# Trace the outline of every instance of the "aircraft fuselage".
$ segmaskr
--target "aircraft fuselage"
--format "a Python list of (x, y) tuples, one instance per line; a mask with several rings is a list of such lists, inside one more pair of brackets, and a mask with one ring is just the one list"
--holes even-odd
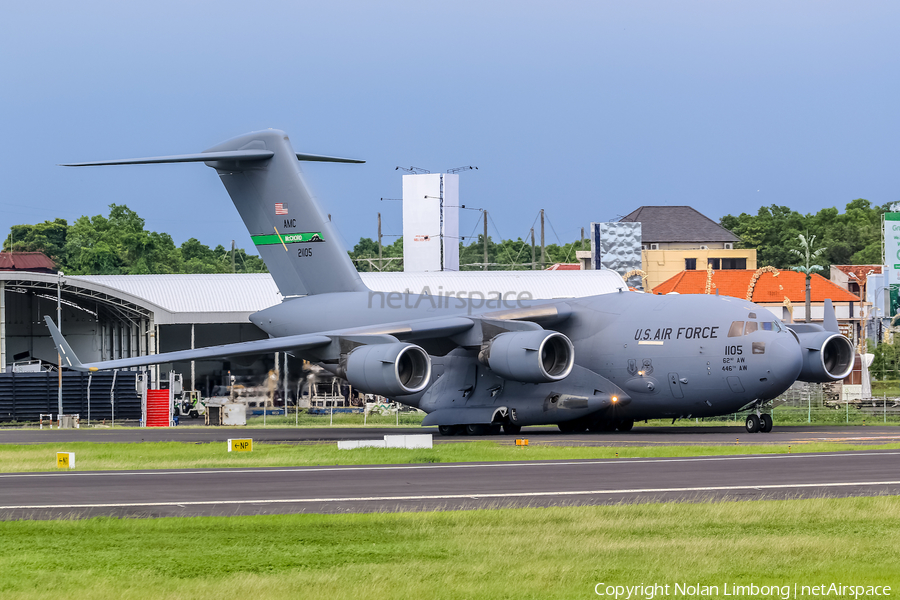
[[(517, 408), (516, 415), (532, 414), (535, 404), (542, 409), (524, 421), (562, 422), (604, 409), (613, 409), (619, 419), (636, 419), (714, 416), (734, 412), (756, 399), (775, 398), (795, 381), (801, 369), (801, 351), (796, 338), (767, 309), (733, 297), (661, 295), (622, 292), (598, 296), (554, 301), (565, 306), (568, 316), (552, 327), (572, 340), (576, 370), (564, 380), (552, 383), (524, 384), (501, 380), (476, 360), (477, 348), (456, 348), (448, 353), (413, 337), (408, 340), (421, 345), (432, 354), (435, 366), (432, 386), (423, 393), (397, 399), (430, 412), (443, 409), (500, 406)], [(290, 335), (457, 316), (487, 316), (510, 309), (547, 304), (547, 300), (461, 299), (426, 295), (366, 293), (353, 292), (292, 299), (253, 315), (250, 320), (272, 335)], [(460, 381), (438, 385), (444, 372), (452, 373)], [(605, 386), (592, 380), (598, 376), (613, 385)], [(460, 368), (448, 368), (451, 363), (459, 363)]]

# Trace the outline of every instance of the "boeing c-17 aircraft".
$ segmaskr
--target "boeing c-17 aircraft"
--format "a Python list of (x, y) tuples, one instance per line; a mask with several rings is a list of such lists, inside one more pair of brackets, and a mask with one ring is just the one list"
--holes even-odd
[(427, 412), (422, 426), (437, 425), (442, 435), (516, 433), (525, 425), (556, 425), (564, 432), (630, 430), (636, 420), (719, 416), (749, 409), (747, 432), (771, 432), (773, 420), (763, 407), (796, 381), (821, 382), (844, 379), (853, 367), (854, 347), (839, 331), (833, 308), (827, 301), (824, 327), (814, 324), (785, 325), (767, 309), (738, 298), (703, 295), (656, 295), (628, 291), (566, 300), (483, 299), (434, 295), (371, 292), (362, 282), (328, 218), (305, 184), (299, 161), (362, 162), (358, 160), (296, 153), (284, 131), (268, 130), (244, 134), (198, 154), (69, 164), (75, 166), (200, 162), (216, 170), (285, 300), (250, 316), (251, 321), (269, 335), (269, 339), (85, 364), (80, 362), (49, 316), (45, 318), (65, 367), (76, 370), (122, 369), (171, 362), (283, 351), (318, 364), (364, 392), (380, 395)]

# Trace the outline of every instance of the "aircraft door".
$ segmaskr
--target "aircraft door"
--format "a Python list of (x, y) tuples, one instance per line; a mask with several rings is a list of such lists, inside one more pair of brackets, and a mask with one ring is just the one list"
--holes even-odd
[(674, 398), (683, 398), (683, 392), (681, 388), (681, 384), (678, 377), (678, 374), (674, 372), (670, 372), (668, 375), (669, 383), (669, 387), (672, 394)]
[(733, 376), (727, 377), (727, 382), (732, 392), (737, 393), (744, 393), (744, 389), (739, 378), (739, 377)]

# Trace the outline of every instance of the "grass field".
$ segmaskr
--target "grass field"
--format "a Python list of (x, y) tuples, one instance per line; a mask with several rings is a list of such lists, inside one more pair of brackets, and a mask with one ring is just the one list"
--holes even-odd
[[(227, 453), (225, 442), (211, 443), (158, 442), (126, 443), (101, 443), (85, 442), (24, 445), (0, 445), (0, 472), (57, 471), (55, 452), (74, 452), (76, 468), (82, 470), (169, 469), (239, 467), (269, 467), (318, 465), (391, 464), (570, 459), (599, 459), (621, 457), (701, 456), (718, 455), (787, 453), (788, 446), (769, 445), (620, 447), (538, 446), (521, 447), (489, 441), (438, 444), (432, 449), (411, 450), (366, 448), (353, 450), (338, 450), (335, 444), (308, 444), (296, 445), (255, 443), (251, 453)], [(791, 452), (853, 451), (865, 449), (900, 449), (900, 443), (870, 446), (824, 442), (791, 447)]]
[(0, 596), (5, 600), (77, 598), (106, 599), (213, 599), (234, 598), (336, 599), (439, 598), (542, 599), (595, 597), (594, 585), (637, 585), (686, 583), (713, 586), (733, 585), (784, 586), (829, 584), (893, 586), (892, 597), (900, 586), (900, 497), (685, 504), (657, 504), (430, 513), (315, 515), (134, 520), (104, 518), (80, 521), (0, 522)]

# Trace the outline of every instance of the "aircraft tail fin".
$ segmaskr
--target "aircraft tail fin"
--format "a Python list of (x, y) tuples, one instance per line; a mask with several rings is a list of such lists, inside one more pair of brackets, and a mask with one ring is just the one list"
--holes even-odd
[(298, 160), (324, 162), (363, 163), (359, 160), (294, 152), (284, 131), (266, 130), (238, 136), (202, 153), (170, 156), (66, 164), (62, 166), (93, 166), (106, 165), (202, 162), (216, 170), (220, 177), (282, 295), (291, 296), (367, 290), (326, 214), (312, 196), (303, 178)]
[(63, 365), (75, 370), (83, 371), (88, 370), (83, 367), (81, 362), (75, 354), (53, 321), (49, 316), (44, 316), (45, 322), (49, 329), (53, 340), (56, 346)]

